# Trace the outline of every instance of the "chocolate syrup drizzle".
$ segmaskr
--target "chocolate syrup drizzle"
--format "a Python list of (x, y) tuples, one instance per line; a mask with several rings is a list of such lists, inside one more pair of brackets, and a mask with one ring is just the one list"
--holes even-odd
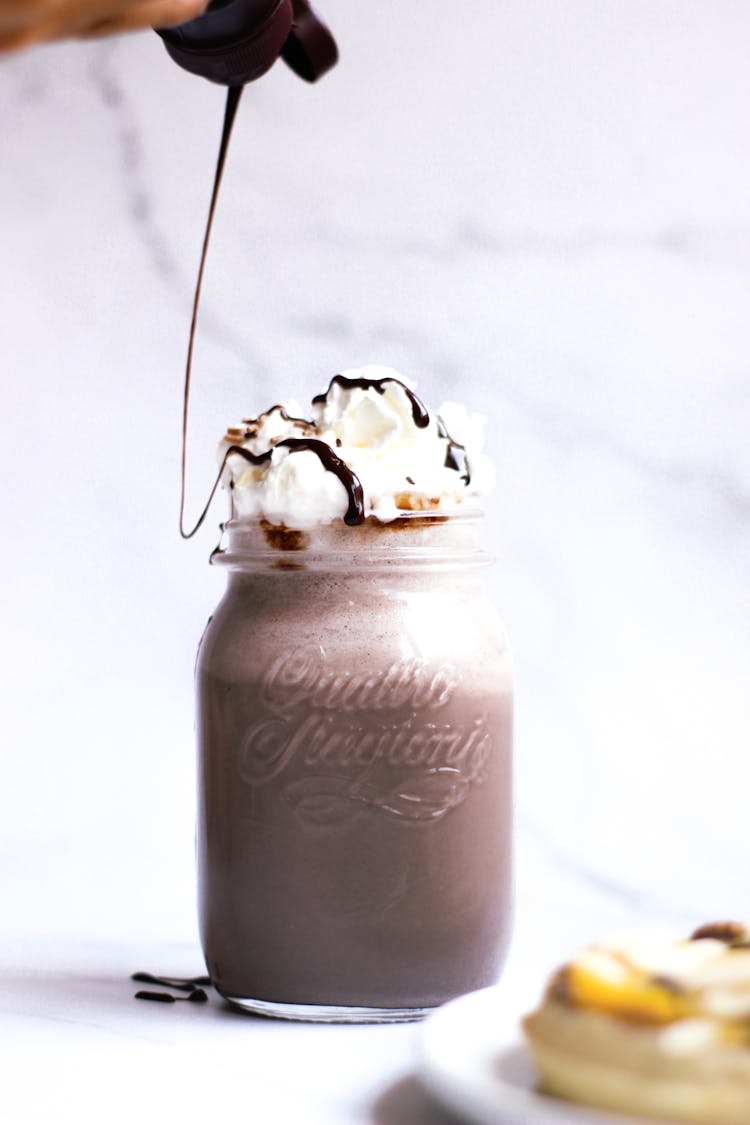
[(198, 988), (191, 991), (189, 995), (181, 996), (175, 996), (167, 992), (163, 992), (148, 990), (140, 990), (134, 994), (136, 999), (152, 1001), (164, 1003), (172, 1003), (180, 1001), (184, 1001), (196, 1003), (206, 1003), (208, 999), (206, 992), (202, 988)]
[(381, 395), (385, 393), (386, 384), (394, 383), (400, 386), (408, 397), (411, 407), (413, 420), (417, 428), (424, 429), (429, 425), (430, 415), (421, 399), (409, 388), (399, 380), (393, 377), (386, 377), (382, 379), (370, 379), (362, 377), (352, 378), (338, 374), (332, 378), (326, 391), (316, 396), (312, 400), (313, 404), (325, 403), (334, 385), (338, 385), (347, 390), (358, 388), (365, 390), (373, 389)]
[(186, 1001), (196, 1003), (205, 1003), (209, 999), (202, 986), (210, 986), (211, 981), (209, 976), (200, 976), (193, 978), (185, 978), (163, 977), (144, 972), (137, 972), (132, 974), (131, 979), (136, 982), (154, 984), (189, 994), (184, 996), (175, 996), (168, 992), (147, 990), (140, 990), (134, 994), (136, 999), (165, 1003), (173, 1003), (179, 1001)]
[(207, 221), (204, 236), (194, 296), (184, 381), (181, 454), (181, 478), (179, 524), (180, 535), (184, 539), (191, 539), (203, 524), (220, 479), (222, 469), (212, 489), (208, 500), (195, 525), (189, 532), (185, 530), (184, 519), (186, 480), (186, 457), (189, 401), (195, 334), (204, 272), (211, 231), (230, 138), (236, 113), (244, 86), (230, 86), (227, 90), (223, 127)]
[(438, 414), (437, 419), (438, 436), (448, 441), (444, 466), (460, 473), (467, 487), (471, 480), (471, 476), (465, 447), (452, 439), (441, 417)]
[(290, 448), (291, 452), (309, 450), (317, 455), (325, 470), (334, 474), (340, 481), (346, 490), (348, 501), (347, 511), (343, 521), (350, 526), (361, 524), (365, 519), (364, 497), (361, 483), (356, 475), (325, 441), (306, 437), (304, 438), (288, 438), (281, 440), (268, 450), (260, 454), (255, 454), (241, 446), (233, 445), (228, 448), (222, 460), (218, 478), (213, 487), (209, 503), (215, 492), (229, 456), (233, 454), (237, 454), (252, 465), (259, 465), (269, 461), (275, 448), (282, 447)]
[[(429, 425), (430, 415), (422, 400), (400, 380), (393, 377), (387, 377), (380, 379), (370, 379), (363, 377), (348, 377), (338, 373), (332, 378), (326, 391), (313, 398), (313, 405), (325, 404), (334, 385), (347, 389), (360, 388), (364, 390), (372, 389), (381, 395), (385, 393), (386, 384), (394, 383), (401, 387), (410, 402), (413, 421), (418, 428), (424, 429)], [(468, 486), (471, 479), (465, 447), (452, 439), (440, 415), (436, 417), (439, 437), (448, 441), (444, 466), (458, 472)]]
[(131, 979), (135, 982), (153, 984), (182, 991), (190, 991), (201, 986), (210, 986), (211, 980), (209, 976), (203, 975), (191, 978), (183, 978), (168, 976), (159, 976), (146, 972), (140, 971), (132, 974)]
[[(231, 444), (226, 451), (205, 505), (191, 531), (185, 528), (186, 471), (189, 404), (195, 336), (204, 272), (217, 201), (233, 126), (243, 87), (228, 87), (222, 132), (194, 295), (184, 380), (182, 424), (179, 529), (182, 539), (191, 539), (204, 523), (230, 456), (237, 454), (253, 465), (263, 464), (271, 458), (274, 447), (257, 456), (238, 444)], [(362, 523), (365, 518), (364, 500), (361, 481), (327, 443), (309, 436), (300, 438), (287, 438), (275, 444), (296, 451), (309, 450), (318, 457), (325, 470), (334, 474), (345, 488), (348, 501), (344, 522), (351, 526)], [(402, 387), (410, 403), (413, 421), (417, 428), (424, 429), (430, 424), (430, 414), (421, 399), (398, 379), (389, 376), (381, 379), (351, 378), (337, 373), (331, 380), (327, 390), (313, 399), (313, 404), (325, 403), (333, 387), (372, 389), (383, 395), (387, 384), (394, 383)], [(448, 442), (444, 465), (460, 473), (467, 484), (471, 481), (465, 448), (451, 439), (442, 419), (437, 416), (438, 434)], [(283, 420), (313, 426), (308, 420), (292, 418), (280, 403), (265, 411), (279, 410)], [(252, 437), (252, 431), (246, 431), (244, 438)], [(254, 420), (243, 420), (247, 426)]]
[(242, 419), (243, 423), (247, 425), (251, 425), (257, 422), (261, 418), (265, 417), (276, 411), (278, 412), (284, 421), (292, 423), (297, 423), (301, 426), (307, 427), (311, 429), (314, 428), (314, 423), (310, 420), (290, 415), (281, 403), (277, 403), (266, 409), (257, 419)]
[[(233, 125), (243, 87), (228, 87), (223, 127), (194, 296), (184, 382), (181, 457), (181, 478), (179, 524), (180, 535), (184, 539), (191, 539), (202, 526), (221, 480), (230, 454), (238, 454), (255, 466), (271, 459), (272, 449), (258, 456), (238, 445), (231, 445), (226, 451), (205, 505), (192, 529), (187, 531), (184, 523), (188, 417), (194, 343), (204, 270), (217, 201)], [(298, 439), (290, 438), (276, 443), (293, 451), (309, 450), (317, 455), (326, 471), (334, 473), (344, 486), (348, 500), (348, 507), (344, 519), (348, 525), (360, 524), (365, 518), (363, 492), (359, 479), (325, 442), (306, 437)], [(407, 392), (412, 399), (412, 408), (416, 424), (422, 426), (427, 424), (428, 416), (423, 406), (411, 392)], [(277, 404), (283, 418), (288, 421), (298, 421), (312, 425), (303, 419), (292, 419), (282, 406)], [(417, 421), (424, 415), (426, 421)]]
[(312, 438), (288, 438), (277, 443), (294, 451), (309, 450), (317, 455), (325, 470), (334, 474), (344, 486), (348, 500), (348, 507), (343, 521), (348, 525), (353, 526), (363, 523), (365, 517), (365, 512), (363, 488), (359, 479), (356, 475), (326, 442)]

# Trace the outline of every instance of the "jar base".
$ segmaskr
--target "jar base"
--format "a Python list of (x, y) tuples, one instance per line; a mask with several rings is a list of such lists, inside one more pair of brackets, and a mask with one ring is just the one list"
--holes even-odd
[(388, 1008), (280, 1003), (226, 995), (223, 997), (230, 1005), (247, 1013), (277, 1019), (318, 1023), (364, 1024), (369, 1023), (401, 1023), (421, 1020), (434, 1011), (435, 1007), (407, 1008)]

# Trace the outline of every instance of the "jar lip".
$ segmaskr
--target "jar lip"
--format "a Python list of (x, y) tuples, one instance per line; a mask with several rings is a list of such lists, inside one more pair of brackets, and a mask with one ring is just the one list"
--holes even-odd
[(411, 567), (438, 569), (486, 565), (494, 560), (477, 542), (476, 533), (484, 513), (476, 507), (448, 512), (435, 510), (421, 511), (405, 511), (392, 521), (383, 521), (371, 516), (360, 524), (349, 526), (340, 520), (307, 528), (291, 528), (254, 517), (233, 517), (221, 526), (222, 536), (210, 559), (211, 564), (239, 570), (271, 569), (289, 571), (319, 570), (388, 569)]
[(341, 517), (328, 521), (294, 526), (274, 523), (261, 515), (232, 515), (220, 526), (224, 531), (269, 527), (277, 528), (289, 531), (322, 532), (334, 530), (352, 537), (365, 528), (378, 528), (385, 531), (392, 528), (411, 524), (415, 526), (434, 526), (440, 524), (475, 524), (483, 519), (486, 513), (480, 506), (463, 504), (454, 508), (399, 509), (397, 516), (390, 520), (383, 519), (371, 512), (361, 523), (347, 525)]

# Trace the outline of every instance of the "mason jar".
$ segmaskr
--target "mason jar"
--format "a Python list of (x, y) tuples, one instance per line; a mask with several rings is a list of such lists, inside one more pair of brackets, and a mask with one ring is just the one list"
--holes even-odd
[(482, 585), (489, 558), (477, 545), (478, 516), (407, 513), (392, 523), (333, 524), (302, 532), (234, 518), (211, 561), (228, 569), (227, 590), (202, 636), (197, 663), (199, 774), (198, 858), (200, 927), (207, 967), (216, 989), (235, 1006), (265, 1015), (322, 1021), (391, 1021), (417, 1018), (451, 997), (490, 984), (499, 974), (509, 937), (512, 893), (511, 838), (512, 663), (506, 637)]

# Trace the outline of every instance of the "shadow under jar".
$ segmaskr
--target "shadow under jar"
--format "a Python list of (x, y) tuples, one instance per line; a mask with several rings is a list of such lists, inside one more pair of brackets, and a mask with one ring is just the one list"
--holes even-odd
[(490, 559), (476, 545), (477, 517), (406, 514), (393, 524), (329, 525), (302, 532), (232, 519), (213, 562), (228, 568), (228, 587), (202, 638), (197, 663), (199, 770), (198, 864), (201, 936), (208, 969), (215, 987), (230, 1002), (252, 1012), (306, 1020), (359, 1022), (415, 1019), (449, 998), (496, 981), (509, 939), (511, 904), (511, 831), (512, 663), (504, 632), (483, 590), (482, 569)]

